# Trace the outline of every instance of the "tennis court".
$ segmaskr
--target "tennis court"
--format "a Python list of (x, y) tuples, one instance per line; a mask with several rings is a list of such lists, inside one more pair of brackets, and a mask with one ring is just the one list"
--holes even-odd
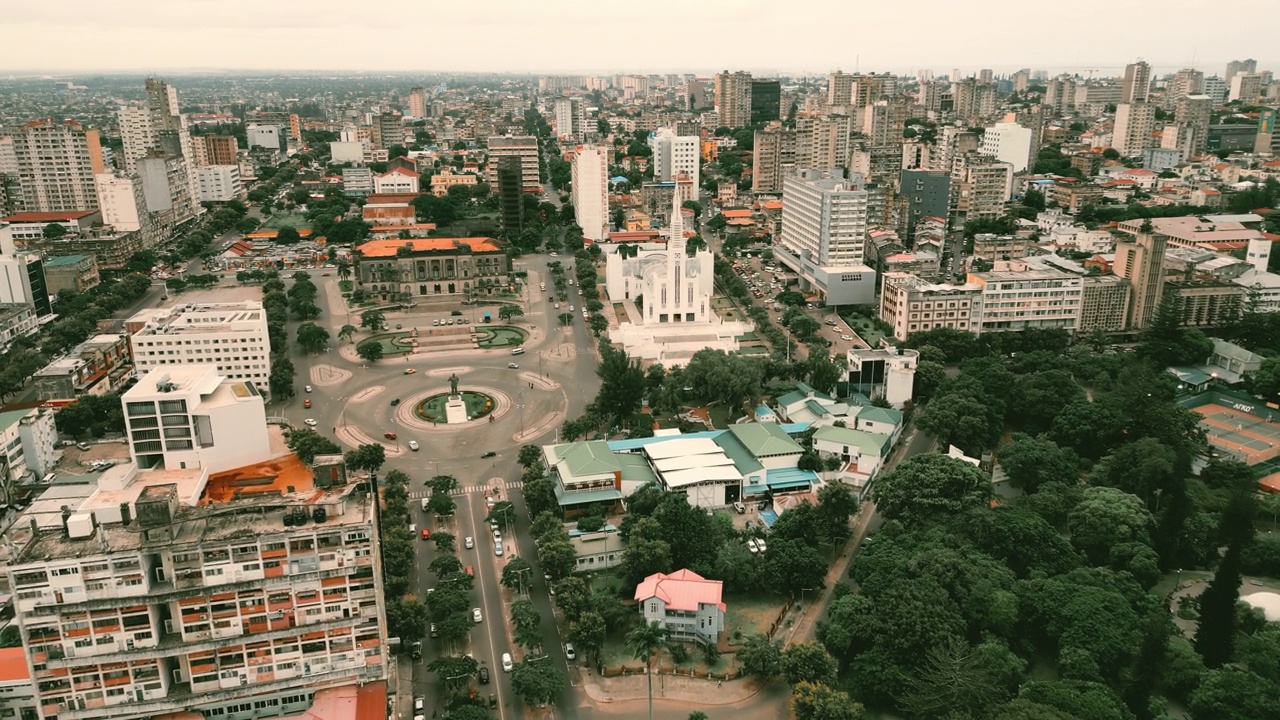
[(1200, 424), (1205, 429), (1208, 442), (1219, 450), (1234, 456), (1252, 466), (1280, 456), (1280, 427), (1268, 420), (1236, 409), (1214, 404), (1194, 408), (1203, 418)]

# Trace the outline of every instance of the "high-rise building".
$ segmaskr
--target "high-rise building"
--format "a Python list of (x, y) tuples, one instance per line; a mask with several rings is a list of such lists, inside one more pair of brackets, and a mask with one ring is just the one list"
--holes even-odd
[(1119, 229), (1132, 237), (1116, 243), (1113, 271), (1115, 275), (1128, 281), (1132, 289), (1126, 325), (1129, 329), (1143, 329), (1154, 319), (1163, 296), (1165, 273), (1163, 265), (1167, 242), (1167, 236), (1153, 232), (1141, 225), (1136, 229), (1122, 222)]
[(270, 352), (265, 311), (259, 301), (184, 305), (142, 310), (126, 321), (126, 329), (131, 335), (132, 353), (137, 370), (144, 372), (172, 365), (204, 364), (212, 366), (218, 374), (229, 380), (252, 381), (261, 389), (267, 388), (270, 374)]
[(95, 175), (98, 203), (104, 225), (110, 226), (118, 231), (129, 232), (142, 230), (149, 220), (143, 181), (139, 175), (118, 171)]
[(1121, 102), (1126, 103), (1145, 103), (1149, 97), (1151, 74), (1151, 67), (1149, 63), (1139, 60), (1138, 62), (1127, 65), (1125, 69)]
[(383, 112), (374, 117), (371, 126), (371, 141), (374, 148), (380, 150), (389, 149), (393, 146), (403, 144), (405, 140), (403, 118), (399, 114), (391, 112)]
[(700, 149), (701, 139), (695, 135), (684, 136), (678, 135), (671, 128), (659, 128), (649, 136), (649, 144), (653, 152), (654, 181), (663, 183), (674, 182), (681, 173), (689, 177), (696, 187), (700, 187), (700, 176), (701, 158)]
[(749, 72), (741, 71), (730, 74), (727, 70), (716, 75), (714, 89), (715, 107), (721, 125), (732, 128), (744, 127), (750, 124), (752, 101), (752, 77)]
[(915, 237), (917, 223), (922, 219), (928, 217), (946, 218), (948, 213), (951, 177), (946, 171), (917, 169), (901, 171), (899, 183), (898, 196), (901, 207), (899, 214), (898, 232), (901, 237), (908, 239)]
[(1074, 110), (1077, 85), (1074, 78), (1070, 76), (1062, 75), (1049, 80), (1046, 85), (1045, 99), (1044, 103), (1047, 108), (1060, 115), (1067, 114)]
[(1026, 171), (1032, 152), (1032, 130), (1012, 121), (1006, 120), (984, 129), (979, 151), (1012, 165), (1015, 173)]
[(584, 97), (579, 96), (557, 98), (554, 103), (554, 110), (555, 128), (557, 136), (569, 139), (575, 143), (582, 142), (587, 131)]
[(800, 276), (802, 287), (815, 290), (823, 295), (829, 304), (845, 304), (870, 302), (874, 295), (874, 271), (865, 265), (865, 246), (868, 230), (876, 224), (872, 220), (883, 203), (883, 190), (866, 184), (861, 176), (846, 179), (828, 170), (803, 169), (784, 179), (784, 202), (781, 235), (775, 249), (778, 256)]
[(513, 155), (490, 158), (491, 178), (490, 183), (497, 193), (503, 229), (510, 238), (517, 235), (523, 230), (523, 202), (524, 190), (522, 182), (522, 171), (523, 165), (521, 157)]
[[(193, 137), (193, 144), (198, 148), (203, 147), (203, 165), (232, 165), (237, 164), (239, 147), (237, 137), (229, 135), (206, 135)], [(202, 154), (197, 149), (197, 155)]]
[(954, 159), (951, 174), (951, 186), (952, 206), (949, 218), (953, 228), (960, 228), (968, 221), (986, 218), (997, 218), (1005, 215), (1005, 205), (1012, 195), (1013, 164), (1002, 162), (991, 156), (976, 152), (969, 152)]
[(1123, 278), (1112, 275), (1083, 276), (1080, 320), (1077, 332), (1084, 334), (1097, 330), (1108, 332), (1118, 332), (1124, 330), (1127, 322), (1131, 290), (1129, 282)]
[(864, 109), (862, 133), (867, 136), (869, 145), (876, 146), (901, 145), (904, 139), (903, 134), (906, 120), (910, 112), (910, 107), (906, 102), (896, 99), (891, 100), (878, 100)]
[(849, 166), (850, 150), (850, 138), (852, 133), (853, 123), (849, 115), (823, 115), (798, 119), (796, 127), (796, 167), (818, 169), (845, 168)]
[(1013, 74), (1012, 78), (1013, 90), (1019, 93), (1025, 92), (1030, 84), (1030, 76), (1031, 74), (1029, 69), (1021, 69)]
[(528, 192), (541, 192), (542, 186), (539, 170), (539, 149), (537, 137), (531, 136), (508, 136), (488, 137), (488, 181), (492, 187), (496, 187), (498, 167), (495, 160), (505, 157), (517, 157), (520, 162), (520, 176), (521, 190)]
[(1189, 95), (1201, 95), (1204, 91), (1205, 80), (1203, 71), (1185, 68), (1178, 71), (1169, 83), (1165, 96), (1164, 105), (1166, 109), (1174, 109), (1179, 98)]
[(777, 80), (752, 80), (750, 95), (750, 120), (752, 125), (779, 120), (781, 111), (781, 83)]
[(752, 187), (754, 193), (782, 193), (784, 177), (793, 170), (796, 164), (797, 140), (796, 131), (784, 128), (777, 122), (757, 131), (754, 136)]
[(410, 90), (408, 97), (408, 103), (409, 115), (415, 118), (427, 118), (427, 94), (426, 89), (422, 86), (416, 86)]
[(831, 106), (850, 106), (853, 101), (853, 92), (856, 76), (837, 71), (829, 74), (826, 103)]
[(244, 200), (246, 192), (240, 177), (238, 165), (210, 165), (198, 169), (198, 177), (200, 193), (198, 200), (202, 203), (208, 202), (219, 203), (228, 202), (232, 200)]
[(1262, 75), (1255, 73), (1238, 73), (1232, 77), (1229, 87), (1228, 101), (1240, 101), (1244, 103), (1254, 103), (1262, 94), (1263, 86)]
[(891, 327), (893, 336), (900, 340), (906, 340), (913, 334), (944, 327), (967, 332), (976, 332), (975, 309), (980, 302), (981, 290), (979, 286), (969, 283), (963, 285), (930, 283), (915, 275), (901, 272), (889, 272), (884, 275), (878, 316)]
[(146, 157), (137, 160), (136, 167), (142, 181), (147, 210), (163, 217), (163, 223), (173, 226), (180, 225), (194, 218), (198, 207), (198, 182), (193, 194), (185, 159), (181, 154), (168, 156)]
[(1210, 98), (1213, 106), (1217, 106), (1223, 104), (1226, 100), (1228, 89), (1228, 85), (1226, 81), (1216, 76), (1207, 76), (1204, 81), (1204, 94)]
[(577, 149), (571, 168), (571, 188), (572, 202), (577, 222), (582, 229), (585, 239), (597, 242), (607, 239), (610, 221), (608, 195), (608, 168), (611, 152), (609, 148), (585, 144)]
[(20, 251), (12, 254), (0, 254), (0, 305), (32, 305), (38, 318), (52, 314), (52, 307), (41, 254)]
[[(1183, 159), (1200, 152), (1204, 150), (1207, 144), (1208, 129), (1211, 117), (1212, 101), (1207, 95), (1192, 94), (1179, 97), (1175, 105), (1174, 125), (1178, 139), (1176, 148), (1183, 150)], [(1162, 137), (1162, 147), (1169, 147)], [(1171, 126), (1166, 126), (1165, 130), (1166, 134)]]
[(157, 78), (151, 77), (145, 80), (146, 101), (140, 106), (126, 106), (119, 109), (118, 117), (123, 144), (125, 170), (136, 173), (138, 161), (145, 157), (180, 157), (184, 159), (183, 167), (187, 182), (187, 196), (198, 197), (197, 159), (186, 116), (181, 114), (176, 88)]
[(58, 212), (95, 209), (98, 205), (93, 176), (105, 171), (98, 130), (86, 128), (76, 121), (59, 122), (47, 119), (27, 123), (11, 132), (24, 209), (28, 212)]
[(1155, 145), (1152, 138), (1155, 121), (1155, 106), (1145, 102), (1139, 103), (1122, 103), (1117, 106), (1113, 134), (1112, 145), (1122, 156), (1129, 157), (1141, 155), (1144, 149)]
[(1257, 72), (1257, 61), (1253, 59), (1234, 61), (1229, 62), (1226, 67), (1223, 79), (1225, 83), (1229, 85), (1232, 79), (1239, 74), (1253, 74)]

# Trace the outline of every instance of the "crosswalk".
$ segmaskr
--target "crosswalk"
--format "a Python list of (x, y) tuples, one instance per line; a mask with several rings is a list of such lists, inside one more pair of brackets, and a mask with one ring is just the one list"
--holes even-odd
[[(451, 495), (461, 495), (475, 493), (482, 494), (490, 490), (495, 486), (488, 484), (461, 487), (454, 491)], [(506, 490), (519, 490), (524, 484), (520, 481), (502, 483), (501, 487)], [(429, 497), (430, 493), (425, 490), (420, 490), (410, 493), (410, 499), (420, 499)]]

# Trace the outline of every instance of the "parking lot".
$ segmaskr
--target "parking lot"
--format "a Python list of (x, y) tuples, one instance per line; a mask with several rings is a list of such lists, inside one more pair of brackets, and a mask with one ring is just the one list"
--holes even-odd
[[(743, 258), (733, 262), (732, 267), (751, 290), (756, 303), (766, 308), (772, 321), (781, 327), (783, 316), (788, 308), (773, 300), (777, 295), (789, 289), (787, 282), (795, 277), (780, 263), (753, 258)], [(830, 348), (832, 354), (842, 354), (859, 343), (857, 333), (837, 314), (836, 309), (810, 302), (806, 304), (805, 311), (822, 325), (817, 335), (831, 343)], [(791, 284), (790, 289), (797, 288)]]

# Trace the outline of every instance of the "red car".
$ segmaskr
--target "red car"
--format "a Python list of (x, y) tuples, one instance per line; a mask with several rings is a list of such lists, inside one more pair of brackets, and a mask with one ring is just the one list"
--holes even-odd
[(474, 576), (474, 572), (473, 567), (469, 566), (467, 566), (466, 568), (465, 566), (465, 571), (468, 575), (473, 576)]
[(397, 440), (397, 435), (393, 432), (384, 432), (384, 437), (389, 440)]
[(430, 539), (430, 530), (427, 528), (423, 528), (421, 531), (421, 539), (425, 541)]

